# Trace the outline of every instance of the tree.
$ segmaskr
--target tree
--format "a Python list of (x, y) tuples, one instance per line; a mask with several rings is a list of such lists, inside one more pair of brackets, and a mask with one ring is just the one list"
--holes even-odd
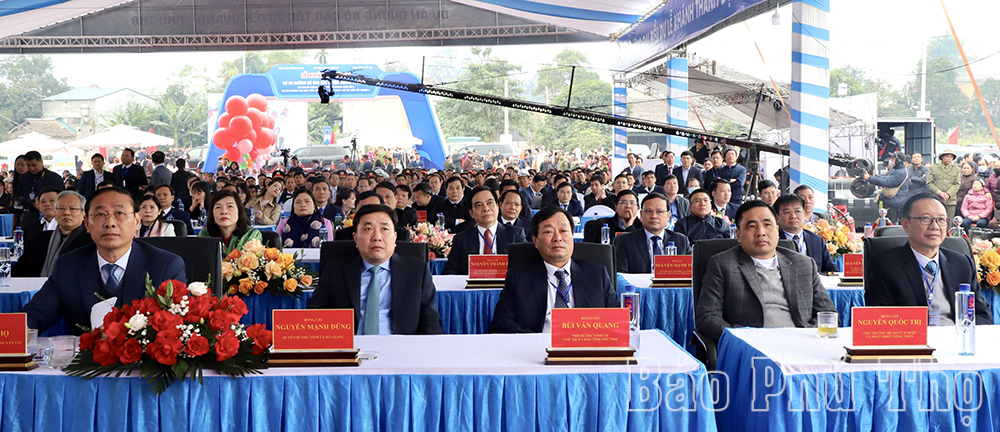
[(308, 141), (310, 145), (323, 143), (322, 129), (325, 125), (332, 128), (335, 134), (342, 123), (342, 102), (336, 102), (332, 101), (328, 104), (308, 103)]
[[(961, 124), (965, 124), (971, 101), (960, 89), (956, 84), (960, 69), (954, 69), (950, 60), (942, 57), (935, 57), (928, 60), (927, 66), (926, 106), (934, 118), (939, 130), (950, 130)], [(918, 61), (913, 80), (906, 85), (903, 92), (903, 100), (904, 106), (909, 107), (910, 116), (920, 107), (920, 81), (921, 61)]]
[[(502, 107), (453, 99), (444, 99), (437, 104), (436, 108), (442, 129), (447, 136), (474, 136), (489, 141), (497, 141), (503, 129), (504, 116)], [(470, 47), (472, 54), (478, 57), (479, 62), (469, 64), (463, 71), (456, 82), (447, 88), (502, 97), (504, 93), (504, 81), (507, 80), (509, 98), (523, 98), (524, 91), (522, 82), (513, 76), (522, 69), (520, 65), (513, 64), (503, 59), (490, 58), (491, 48)], [(530, 117), (526, 112), (518, 110), (510, 110), (511, 127), (524, 135), (530, 135)]]
[(328, 59), (328, 53), (326, 49), (322, 49), (317, 52), (317, 53), (314, 58), (320, 64), (326, 64)]
[[(537, 127), (533, 138), (533, 142), (551, 149), (562, 149), (568, 151), (578, 147), (585, 152), (592, 149), (606, 149), (610, 146), (612, 129), (608, 126), (590, 122), (559, 117), (540, 115), (542, 124)], [(612, 85), (599, 79), (592, 79), (582, 82), (575, 82), (573, 92), (572, 105), (579, 108), (606, 114), (611, 114), (612, 96)], [(569, 89), (568, 85), (556, 96), (556, 100), (567, 100)]]
[(15, 55), (0, 59), (0, 118), (7, 126), (0, 129), (0, 138), (7, 139), (9, 129), (24, 122), (25, 118), (40, 118), (42, 114), (41, 99), (70, 90), (65, 78), (60, 79), (55, 77), (51, 58), (37, 55)]
[[(305, 58), (306, 51), (270, 51), (268, 52), (247, 52), (242, 56), (230, 61), (223, 61), (219, 71), (221, 84), (212, 89), (216, 92), (222, 92), (231, 79), (237, 75), (243, 73), (266, 73), (274, 66), (280, 64), (295, 64), (302, 63)], [(246, 67), (244, 71), (244, 58)]]
[(562, 94), (564, 89), (569, 86), (572, 77), (573, 82), (578, 83), (599, 78), (597, 73), (584, 67), (590, 62), (584, 53), (567, 48), (556, 54), (550, 63), (544, 64), (537, 74), (537, 82), (532, 92), (535, 96), (543, 96), (544, 103), (559, 104), (565, 105), (565, 98), (553, 98), (553, 96)]

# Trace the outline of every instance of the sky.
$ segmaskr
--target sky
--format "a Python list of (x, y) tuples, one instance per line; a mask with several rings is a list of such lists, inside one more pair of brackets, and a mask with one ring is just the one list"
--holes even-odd
[[(882, 78), (897, 88), (912, 79), (912, 73), (926, 43), (932, 36), (951, 35), (939, 0), (833, 0), (830, 20), (831, 40), (828, 47), (832, 68), (851, 65), (862, 69), (875, 78)], [(198, 69), (208, 68), (211, 75), (215, 75), (222, 60), (239, 58), (240, 52), (142, 53), (138, 54), (53, 54), (57, 77), (66, 77), (71, 86), (127, 87), (145, 93), (158, 93), (166, 87), (171, 77), (188, 64)], [(688, 47), (689, 52), (765, 80), (771, 77), (780, 82), (790, 82), (792, 6), (780, 7), (781, 25), (773, 26), (770, 12), (725, 29)], [(983, 58), (1000, 52), (1000, 40), (994, 36), (996, 12), (1000, 10), (995, 0), (944, 0), (950, 15), (969, 58)], [(525, 72), (531, 73), (560, 50), (567, 47), (581, 51), (589, 56), (595, 69), (606, 79), (610, 79), (610, 65), (616, 49), (613, 42), (581, 44), (510, 46), (493, 47), (494, 54), (525, 65)], [(331, 62), (354, 62), (382, 64), (388, 61), (402, 61), (419, 71), (422, 56), (435, 56), (440, 47), (394, 48), (329, 50)], [(980, 82), (987, 77), (1000, 77), (1000, 54), (973, 64), (973, 71)], [(467, 48), (457, 47), (457, 56), (472, 57)], [(764, 57), (758, 54), (754, 41)], [(426, 63), (435, 64), (432, 57)], [(314, 50), (306, 58), (312, 59)]]

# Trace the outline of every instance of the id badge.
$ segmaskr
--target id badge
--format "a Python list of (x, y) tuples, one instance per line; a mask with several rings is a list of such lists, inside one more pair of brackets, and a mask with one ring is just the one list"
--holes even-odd
[(29, 193), (29, 199), (32, 201), (36, 200), (35, 199), (35, 191), (34, 193), (33, 191)]
[(930, 311), (929, 309), (928, 318), (928, 326), (939, 326), (940, 316), (940, 312), (936, 311)]

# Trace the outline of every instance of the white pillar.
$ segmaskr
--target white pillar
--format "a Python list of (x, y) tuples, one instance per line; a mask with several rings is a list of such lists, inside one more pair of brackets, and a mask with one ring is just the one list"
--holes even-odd
[[(688, 127), (688, 58), (672, 58), (667, 61), (667, 88), (668, 116), (667, 120), (670, 125)], [(667, 135), (667, 149), (674, 152), (678, 164), (680, 160), (680, 153), (690, 147), (689, 143), (687, 138)], [(658, 154), (651, 157), (659, 158)]]
[(790, 190), (803, 184), (813, 188), (815, 197), (815, 211), (825, 213), (828, 199), (829, 159), (829, 63), (826, 47), (829, 41), (828, 20), (831, 0), (792, 0), (792, 15), (797, 21), (793, 22), (792, 43), (791, 141), (790, 180)]
[[(611, 177), (614, 177), (628, 166), (627, 153), (628, 155), (627, 142), (627, 128), (621, 127), (613, 127), (613, 147), (612, 168)], [(627, 117), (627, 90), (624, 74), (614, 76), (613, 91), (613, 114), (617, 117)]]

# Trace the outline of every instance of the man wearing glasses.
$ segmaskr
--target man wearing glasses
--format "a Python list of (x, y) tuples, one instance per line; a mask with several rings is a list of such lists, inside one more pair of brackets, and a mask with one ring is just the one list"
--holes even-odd
[(928, 306), (928, 325), (954, 325), (954, 295), (961, 283), (969, 283), (976, 294), (976, 320), (978, 324), (992, 324), (989, 308), (981, 295), (975, 264), (970, 256), (940, 247), (947, 235), (948, 223), (948, 210), (941, 196), (929, 193), (920, 193), (908, 199), (901, 210), (901, 224), (908, 237), (906, 244), (871, 257), (865, 267), (864, 273), (866, 306)]
[(773, 207), (778, 214), (777, 221), (780, 229), (779, 237), (793, 241), (797, 245), (799, 252), (812, 258), (821, 273), (836, 272), (838, 267), (832, 260), (823, 238), (816, 234), (803, 228), (806, 219), (805, 204), (801, 197), (791, 194), (786, 194), (776, 199)]
[[(145, 296), (145, 281), (147, 274), (155, 288), (168, 279), (186, 282), (184, 262), (178, 256), (133, 239), (140, 222), (134, 201), (129, 192), (119, 187), (98, 189), (86, 204), (85, 225), (94, 244), (63, 254), (54, 264), (52, 273), (37, 294), (20, 311), (26, 313), (28, 327), (43, 332), (65, 318), (69, 332), (74, 335), (82, 334), (82, 329), (91, 327), (90, 316), (93, 306), (102, 299), (117, 298), (116, 306), (120, 307)], [(75, 207), (70, 200), (59, 200), (60, 207)]]
[(631, 232), (642, 229), (642, 223), (637, 219), (639, 208), (637, 193), (629, 189), (624, 189), (619, 192), (615, 198), (616, 203), (615, 207), (616, 213), (612, 216), (592, 220), (586, 223), (584, 227), (584, 242), (601, 243), (601, 232), (603, 225), (607, 224), (609, 228), (611, 240), (620, 233), (624, 233)]
[(678, 255), (691, 255), (690, 243), (684, 235), (665, 229), (671, 217), (667, 199), (663, 194), (654, 192), (647, 195), (643, 200), (642, 209), (643, 230), (622, 235), (613, 240), (617, 250), (617, 270), (626, 273), (652, 273), (653, 257), (657, 255), (666, 255), (668, 243), (673, 242)]
[(40, 232), (28, 239), (25, 244), (24, 254), (12, 268), (12, 277), (48, 277), (52, 272), (57, 258), (66, 253), (93, 243), (84, 226), (84, 207), (87, 199), (75, 191), (63, 191), (57, 195), (55, 206), (55, 220), (58, 224), (56, 230)]
[(690, 215), (679, 219), (675, 225), (674, 231), (678, 233), (683, 234), (692, 242), (705, 239), (727, 238), (729, 227), (724, 220), (712, 214), (712, 199), (707, 191), (703, 189), (697, 189), (691, 193), (690, 208)]

